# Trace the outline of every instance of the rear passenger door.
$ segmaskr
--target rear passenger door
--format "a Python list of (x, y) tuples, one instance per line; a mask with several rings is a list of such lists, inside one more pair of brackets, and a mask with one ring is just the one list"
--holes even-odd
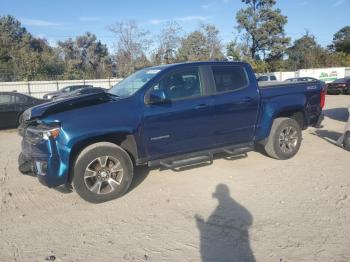
[(239, 65), (221, 65), (219, 66), (212, 66), (214, 91), (215, 89), (214, 97), (215, 125), (214, 123), (216, 144), (221, 146), (226, 145), (230, 145), (247, 144), (253, 142), (255, 127), (259, 106), (259, 94), (255, 83), (250, 83), (247, 73), (244, 67)]

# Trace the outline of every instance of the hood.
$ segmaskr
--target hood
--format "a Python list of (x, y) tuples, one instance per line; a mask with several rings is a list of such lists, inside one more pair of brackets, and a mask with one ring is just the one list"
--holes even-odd
[(32, 119), (44, 117), (48, 115), (62, 112), (72, 110), (79, 108), (91, 106), (112, 101), (114, 98), (110, 94), (103, 92), (97, 93), (86, 95), (74, 97), (70, 97), (66, 99), (58, 100), (53, 101), (44, 103), (30, 108), (26, 110), (23, 114), (23, 121), (27, 121)]

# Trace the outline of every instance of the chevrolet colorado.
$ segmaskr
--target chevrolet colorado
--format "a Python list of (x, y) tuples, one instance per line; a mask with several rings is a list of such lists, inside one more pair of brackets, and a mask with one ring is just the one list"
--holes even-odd
[(34, 172), (40, 182), (49, 187), (64, 185), (72, 185), (76, 192), (85, 200), (97, 203), (117, 198), (127, 191), (133, 178), (134, 167), (138, 165), (154, 166), (159, 165), (172, 169), (205, 161), (212, 162), (214, 153), (241, 154), (253, 150), (259, 145), (263, 147), (268, 155), (277, 159), (289, 159), (298, 152), (302, 138), (302, 130), (319, 124), (323, 117), (322, 110), (325, 100), (325, 88), (321, 82), (287, 83), (259, 86), (251, 66), (242, 62), (196, 62), (159, 66), (143, 69), (131, 75), (106, 92), (86, 95), (50, 102), (31, 108), (24, 112), (19, 132), (22, 137), (22, 151), (19, 157), (19, 168), (22, 173)]

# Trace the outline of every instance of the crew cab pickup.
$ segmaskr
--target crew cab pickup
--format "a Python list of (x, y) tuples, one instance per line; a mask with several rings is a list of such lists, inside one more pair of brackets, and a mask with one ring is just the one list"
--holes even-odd
[(288, 83), (259, 86), (251, 66), (242, 62), (196, 62), (159, 66), (143, 69), (129, 76), (106, 92), (67, 98), (33, 107), (24, 112), (19, 131), (22, 136), (22, 151), (19, 157), (19, 168), (22, 173), (34, 172), (41, 182), (49, 187), (56, 187), (62, 185), (71, 185), (82, 198), (91, 202), (101, 202), (113, 199), (122, 195), (128, 190), (134, 174), (134, 167), (139, 165), (162, 166), (172, 169), (205, 161), (212, 162), (213, 154), (220, 152), (235, 155), (253, 150), (258, 146), (263, 147), (268, 155), (277, 159), (289, 159), (298, 152), (302, 138), (302, 131), (309, 126), (319, 125), (323, 118), (322, 110), (325, 100), (325, 90), (322, 82)]

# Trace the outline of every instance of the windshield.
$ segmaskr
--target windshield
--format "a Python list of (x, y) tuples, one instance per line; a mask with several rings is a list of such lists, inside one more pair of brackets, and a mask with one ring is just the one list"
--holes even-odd
[(126, 78), (112, 87), (108, 92), (109, 93), (122, 97), (128, 97), (132, 95), (139, 90), (148, 82), (158, 73), (162, 70), (158, 69), (153, 69), (147, 68), (149, 69), (145, 69), (138, 71), (131, 75)]

